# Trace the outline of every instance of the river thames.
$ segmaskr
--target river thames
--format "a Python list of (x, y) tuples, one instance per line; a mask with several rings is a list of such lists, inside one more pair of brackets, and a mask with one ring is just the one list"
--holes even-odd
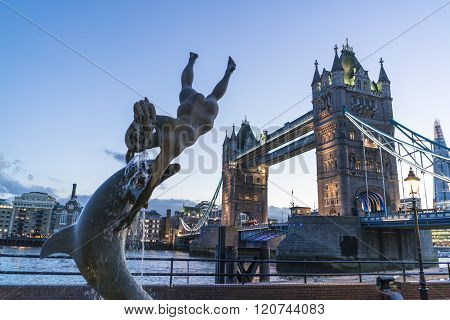
[[(79, 272), (73, 259), (46, 259), (30, 258), (8, 257), (0, 257), (0, 271), (15, 271), (22, 272), (26, 271), (41, 272)], [(0, 275), (0, 285), (19, 285), (23, 284), (32, 285), (66, 285), (87, 284), (82, 275), (66, 276), (43, 275)], [(158, 273), (156, 272), (166, 273), (170, 271), (170, 261), (127, 260), (128, 267), (132, 273)], [(160, 251), (146, 250), (144, 256), (146, 258), (189, 258), (189, 254), (185, 252), (173, 251)], [(6, 247), (0, 248), (0, 254), (23, 255), (39, 255), (41, 248)], [(215, 270), (215, 264), (211, 262), (190, 261), (189, 264), (189, 272), (194, 273), (213, 273)], [(166, 276), (156, 276), (148, 277), (134, 276), (139, 284), (167, 284), (170, 278)], [(189, 277), (189, 284), (204, 283), (214, 283), (214, 277), (203, 277)], [(187, 263), (183, 261), (178, 262), (174, 261), (174, 273), (178, 273), (187, 272)], [(188, 281), (187, 277), (173, 277), (173, 284), (186, 284)], [(127, 257), (141, 257), (141, 251), (127, 251)]]
[[(2, 256), (0, 260), (0, 271), (30, 272), (79, 272), (73, 259), (60, 258), (43, 259), (27, 257), (8, 257)], [(0, 276), (0, 285), (72, 285), (87, 284), (82, 275), (31, 275), (5, 274)], [(126, 260), (131, 273), (170, 273), (170, 261), (134, 260)], [(189, 267), (187, 261), (174, 261), (173, 273), (215, 273), (215, 263), (206, 261), (189, 261)], [(188, 252), (173, 251), (147, 250), (143, 253), (145, 258), (190, 259)], [(426, 272), (443, 274), (427, 277), (436, 281), (449, 281), (449, 272), (446, 262), (450, 262), (450, 258), (439, 258), (440, 267), (430, 268)], [(198, 276), (182, 277), (173, 277), (173, 284), (214, 284), (214, 276)], [(4, 247), (0, 249), (0, 254), (9, 255), (31, 255), (38, 256), (41, 248), (15, 247)], [(358, 276), (332, 276), (330, 277), (308, 277), (308, 282), (358, 282)], [(169, 276), (144, 276), (134, 275), (136, 281), (140, 284), (169, 284)], [(303, 277), (287, 277), (274, 275), (270, 277), (270, 282), (303, 282)], [(142, 258), (142, 251), (127, 251), (127, 257)], [(363, 282), (375, 282), (376, 274), (364, 276)], [(272, 274), (276, 273), (276, 264), (270, 264), (270, 270)], [(408, 280), (416, 280), (417, 276), (407, 276)], [(401, 277), (401, 272), (397, 271), (398, 276)]]

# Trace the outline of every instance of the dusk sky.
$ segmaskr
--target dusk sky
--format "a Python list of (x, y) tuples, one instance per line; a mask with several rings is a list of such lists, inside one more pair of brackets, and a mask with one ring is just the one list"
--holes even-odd
[[(195, 67), (194, 88), (207, 95), (223, 75), (228, 57), (232, 56), (238, 65), (225, 96), (219, 103), (220, 110), (215, 125), (217, 130), (208, 134), (179, 160), (185, 170), (167, 181), (153, 196), (163, 199), (209, 200), (220, 178), (222, 144), (226, 129), (239, 124), (246, 117), (255, 130), (266, 128), (272, 131), (312, 109), (310, 93), (315, 59), (319, 61), (319, 68), (331, 69), (335, 43), (340, 47), (348, 39), (362, 65), (373, 81), (378, 79), (380, 56), (384, 59), (385, 70), (391, 81), (394, 113), (396, 120), (429, 137), (433, 137), (433, 121), (439, 117), (448, 144), (450, 139), (449, 107), (450, 41), (450, 4), (444, 1), (340, 1), (336, 2), (262, 1), (0, 1), (0, 197), (9, 197), (30, 190), (47, 191), (58, 197), (68, 197), (73, 182), (78, 183), (78, 194), (89, 195), (107, 178), (124, 165), (114, 157), (126, 153), (124, 134), (133, 118), (133, 103), (146, 95), (157, 107), (157, 113), (175, 116), (178, 105), (181, 73), (192, 50), (200, 55)], [(315, 152), (310, 152), (270, 169), (269, 205), (288, 207), (292, 188), (298, 203), (313, 206), (317, 200)]]

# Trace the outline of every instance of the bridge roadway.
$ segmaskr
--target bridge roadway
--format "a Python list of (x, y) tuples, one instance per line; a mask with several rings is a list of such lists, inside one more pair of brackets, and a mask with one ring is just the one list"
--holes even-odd
[[(236, 162), (241, 163), (247, 162), (252, 159), (259, 157), (265, 158), (267, 156), (268, 152), (284, 145), (289, 142), (294, 140), (314, 130), (313, 123), (314, 120), (313, 111), (310, 111), (291, 122), (286, 123), (283, 127), (267, 135), (264, 141), (258, 140), (254, 146), (240, 154), (235, 159)], [(274, 164), (283, 160), (278, 161), (273, 163), (268, 161), (268, 164)]]
[[(383, 214), (366, 216), (360, 218), (362, 227), (369, 228), (386, 228), (399, 229), (414, 228), (415, 224), (414, 219), (414, 215), (412, 214), (399, 213), (397, 214), (381, 215)], [(432, 211), (428, 212), (422, 212), (418, 214), (418, 220), (420, 229), (445, 229), (450, 228), (450, 211), (443, 211), (435, 212)]]
[[(293, 223), (274, 223), (270, 224), (262, 224), (251, 226), (243, 226), (238, 228), (239, 234), (239, 239), (242, 241), (259, 242), (264, 242), (287, 233), (289, 228), (297, 226)], [(395, 229), (410, 229), (414, 228), (414, 215), (410, 213), (399, 213), (386, 215), (380, 214), (364, 216), (360, 217), (361, 227), (366, 228)], [(419, 227), (424, 230), (435, 229), (450, 229), (450, 211), (431, 211), (427, 212), (422, 212), (418, 214)], [(193, 233), (188, 233), (180, 235), (182, 238), (188, 240), (193, 239), (199, 236), (201, 232), (197, 232)]]

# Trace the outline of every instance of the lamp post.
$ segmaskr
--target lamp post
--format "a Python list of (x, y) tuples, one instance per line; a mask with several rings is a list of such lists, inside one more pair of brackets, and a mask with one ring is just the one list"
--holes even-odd
[(414, 173), (411, 167), (407, 177), (404, 180), (407, 184), (410, 194), (412, 198), (412, 208), (414, 215), (415, 225), (415, 229), (417, 245), (417, 249), (419, 265), (419, 275), (420, 279), (419, 282), (420, 286), (419, 291), (421, 300), (428, 300), (428, 290), (423, 269), (422, 255), (421, 246), (420, 234), (419, 229), (418, 215), (416, 203), (416, 195), (418, 195), (419, 189), (420, 180)]

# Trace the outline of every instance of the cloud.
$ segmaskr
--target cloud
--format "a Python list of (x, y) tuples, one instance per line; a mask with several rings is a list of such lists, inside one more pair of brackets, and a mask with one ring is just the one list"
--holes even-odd
[(34, 192), (45, 192), (49, 194), (54, 196), (56, 193), (55, 189), (49, 187), (45, 187), (36, 185), (26, 186), (17, 180), (12, 178), (0, 171), (0, 194), (5, 194), (20, 195), (24, 193), (36, 191)]
[(27, 178), (30, 182), (31, 181), (34, 179), (34, 176), (31, 174), (28, 174)]
[(125, 162), (125, 154), (124, 154), (107, 149), (104, 149), (104, 151), (107, 155), (112, 157), (116, 160), (120, 162)]
[[(55, 195), (56, 193), (55, 189), (49, 187), (45, 187), (36, 185), (26, 186), (16, 179), (7, 174), (6, 170), (11, 170), (14, 174), (20, 171), (22, 167), (22, 163), (20, 160), (16, 160), (11, 163), (11, 162), (5, 160), (4, 156), (0, 152), (0, 195), (20, 195), (23, 193), (35, 191), (40, 192), (45, 192), (51, 195)], [(28, 180), (32, 181), (33, 179), (33, 175), (28, 175)]]
[(49, 180), (60, 184), (62, 183), (62, 180), (57, 178), (52, 177), (48, 177)]

